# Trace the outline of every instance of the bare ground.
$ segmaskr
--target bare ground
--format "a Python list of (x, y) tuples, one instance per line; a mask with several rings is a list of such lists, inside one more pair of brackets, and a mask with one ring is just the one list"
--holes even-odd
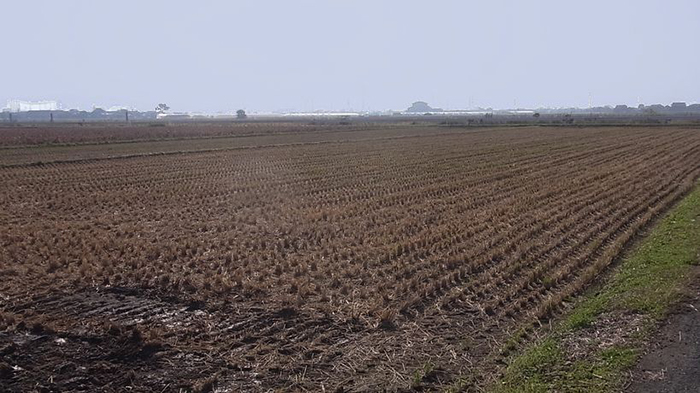
[(678, 307), (662, 324), (659, 329), (654, 335), (649, 347), (632, 371), (632, 380), (625, 391), (632, 393), (668, 392), (700, 392), (700, 282), (698, 281), (700, 270), (696, 268), (694, 284), (689, 288), (688, 297)]

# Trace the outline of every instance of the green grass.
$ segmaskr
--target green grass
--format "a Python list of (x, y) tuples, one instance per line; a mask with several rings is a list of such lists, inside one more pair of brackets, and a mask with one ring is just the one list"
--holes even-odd
[[(511, 360), (503, 378), (492, 390), (499, 393), (522, 392), (607, 392), (619, 390), (626, 371), (633, 366), (644, 343), (656, 325), (682, 297), (691, 273), (692, 266), (697, 264), (700, 247), (700, 186), (696, 188), (685, 198), (664, 218), (629, 256), (625, 258), (603, 286), (587, 293), (568, 315), (564, 317), (546, 337), (535, 343)], [(595, 351), (582, 359), (567, 361), (562, 339), (592, 325), (604, 313), (632, 313), (644, 315), (645, 321), (640, 332), (624, 345)]]

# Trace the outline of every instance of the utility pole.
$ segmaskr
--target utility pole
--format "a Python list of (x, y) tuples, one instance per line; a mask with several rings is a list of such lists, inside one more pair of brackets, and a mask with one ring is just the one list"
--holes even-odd
[(12, 112), (10, 112), (9, 115), (9, 119), (10, 123), (14, 123), (13, 122)]
[(125, 114), (126, 122), (129, 123), (129, 113), (128, 108), (125, 112)]
[(50, 114), (50, 123), (53, 123), (54, 121), (54, 117), (52, 111)]

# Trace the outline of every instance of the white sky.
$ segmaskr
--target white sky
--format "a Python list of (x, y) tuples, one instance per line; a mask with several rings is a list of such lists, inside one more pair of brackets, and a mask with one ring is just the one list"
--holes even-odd
[(0, 0), (0, 54), (0, 107), (10, 98), (30, 100), (56, 99), (69, 107), (127, 105), (147, 110), (164, 101), (176, 111), (231, 111), (242, 107), (252, 111), (328, 109), (402, 109), (421, 99), (436, 107), (453, 108), (476, 106), (499, 108), (553, 106), (587, 106), (590, 93), (594, 105), (651, 103), (700, 102), (700, 0), (578, 0), (368, 1), (364, 0), (272, 1), (156, 1)]

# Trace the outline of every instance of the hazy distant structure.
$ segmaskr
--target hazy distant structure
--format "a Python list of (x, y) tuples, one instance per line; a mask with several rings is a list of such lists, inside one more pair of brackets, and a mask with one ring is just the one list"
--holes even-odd
[(51, 111), (60, 109), (60, 105), (55, 101), (43, 101), (33, 102), (17, 100), (9, 100), (7, 103), (7, 107), (6, 109), (10, 112), (19, 112), (42, 111)]
[(438, 112), (442, 112), (442, 109), (438, 108), (433, 108), (429, 106), (426, 102), (420, 101), (415, 101), (406, 111), (406, 112), (417, 113)]
[(682, 112), (686, 110), (687, 110), (687, 104), (684, 102), (673, 102), (670, 107), (671, 111), (676, 112)]
[(620, 105), (616, 105), (613, 109), (613, 112), (616, 113), (624, 114), (625, 113), (630, 113), (634, 111), (634, 109), (627, 106), (628, 105), (621, 104)]
[(126, 111), (130, 110), (130, 107), (123, 105), (116, 105), (114, 106), (108, 107), (105, 109), (107, 112), (111, 112)]

